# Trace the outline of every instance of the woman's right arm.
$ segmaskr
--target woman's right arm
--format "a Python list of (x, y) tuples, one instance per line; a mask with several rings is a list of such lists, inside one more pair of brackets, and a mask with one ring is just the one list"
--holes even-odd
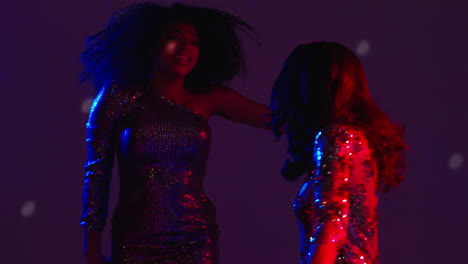
[(126, 102), (126, 98), (119, 93), (118, 89), (115, 85), (109, 84), (102, 88), (96, 97), (91, 108), (88, 121), (86, 125), (87, 131), (87, 136), (86, 140), (88, 156), (87, 162), (84, 166), (85, 170), (82, 205), (83, 209), (80, 224), (84, 230), (84, 252), (88, 263), (92, 264), (105, 263), (101, 253), (101, 234), (106, 223), (110, 183), (114, 159), (114, 143), (116, 122), (121, 113), (122, 104)]

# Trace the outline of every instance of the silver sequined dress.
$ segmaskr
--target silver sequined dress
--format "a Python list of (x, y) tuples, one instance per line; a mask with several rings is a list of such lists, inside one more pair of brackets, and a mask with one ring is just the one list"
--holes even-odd
[(309, 174), (296, 197), (293, 207), (299, 222), (301, 233), (301, 264), (310, 263), (316, 253), (320, 244), (335, 247), (337, 254), (334, 264), (379, 264), (379, 255), (377, 233), (378, 218), (377, 171), (374, 155), (364, 134), (358, 129), (342, 125), (331, 125), (320, 131), (316, 137), (314, 147), (314, 169)]
[(119, 200), (112, 219), (112, 263), (127, 264), (145, 263), (164, 264), (217, 264), (218, 230), (215, 217), (215, 207), (204, 194), (203, 181), (210, 144), (210, 128), (206, 119), (189, 108), (169, 101), (153, 92), (129, 91), (112, 84), (102, 89), (94, 101), (87, 125), (88, 160), (85, 166), (85, 178), (83, 196), (83, 213), (80, 224), (87, 230), (102, 231), (106, 222), (110, 179), (115, 155), (118, 162), (120, 187)]

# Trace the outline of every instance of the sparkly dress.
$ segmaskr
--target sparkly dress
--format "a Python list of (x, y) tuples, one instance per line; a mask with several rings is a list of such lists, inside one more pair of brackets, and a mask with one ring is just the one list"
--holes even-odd
[(102, 231), (106, 222), (110, 180), (115, 155), (118, 162), (120, 189), (118, 203), (112, 219), (112, 253), (111, 260), (113, 264), (217, 264), (218, 230), (215, 217), (215, 207), (204, 194), (203, 181), (210, 144), (210, 127), (203, 116), (186, 107), (169, 101), (153, 92), (127, 91), (113, 84), (102, 89), (94, 101), (87, 125), (87, 134), (88, 160), (85, 166), (85, 175), (81, 224), (87, 230)]
[(309, 263), (320, 245), (325, 245), (335, 247), (338, 254), (333, 264), (378, 264), (378, 249), (377, 232), (378, 216), (377, 207), (378, 203), (377, 192), (377, 168), (369, 144), (362, 132), (347, 126), (328, 126), (317, 134), (314, 146), (314, 168), (308, 176), (301, 188), (293, 204), (293, 208), (298, 220), (301, 233), (301, 264)]

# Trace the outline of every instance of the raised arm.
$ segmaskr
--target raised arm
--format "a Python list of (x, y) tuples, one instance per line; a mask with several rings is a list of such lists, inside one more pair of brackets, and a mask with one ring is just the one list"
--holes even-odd
[(213, 98), (217, 102), (215, 110), (215, 114), (230, 120), (244, 124), (251, 125), (260, 128), (267, 129), (271, 129), (270, 125), (271, 121), (270, 109), (265, 105), (253, 101), (243, 96), (239, 93), (227, 87), (220, 87), (215, 90)]

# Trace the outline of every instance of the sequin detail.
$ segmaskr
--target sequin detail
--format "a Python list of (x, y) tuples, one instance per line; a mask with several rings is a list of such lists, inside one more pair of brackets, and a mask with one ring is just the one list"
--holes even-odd
[(362, 133), (350, 127), (344, 126), (331, 126), (317, 133), (314, 146), (314, 169), (310, 173), (298, 194), (293, 204), (293, 209), (298, 219), (302, 238), (301, 245), (301, 264), (307, 264), (317, 252), (317, 244), (327, 244), (335, 247), (338, 252), (334, 264), (378, 264), (379, 258), (377, 236), (378, 215), (377, 210), (378, 199), (375, 186), (377, 180), (375, 162), (367, 141)]
[(215, 218), (215, 207), (209, 198), (204, 194), (203, 185), (211, 139), (211, 130), (206, 120), (200, 115), (182, 106), (170, 102), (152, 92), (132, 92), (121, 89), (115, 85), (110, 85), (101, 91), (94, 102), (87, 125), (88, 160), (85, 166), (86, 171), (83, 198), (83, 213), (80, 224), (87, 230), (102, 231), (106, 223), (110, 179), (114, 157), (117, 156), (120, 186), (119, 201), (112, 218), (112, 263), (213, 264), (217, 264), (218, 240), (218, 229)]

